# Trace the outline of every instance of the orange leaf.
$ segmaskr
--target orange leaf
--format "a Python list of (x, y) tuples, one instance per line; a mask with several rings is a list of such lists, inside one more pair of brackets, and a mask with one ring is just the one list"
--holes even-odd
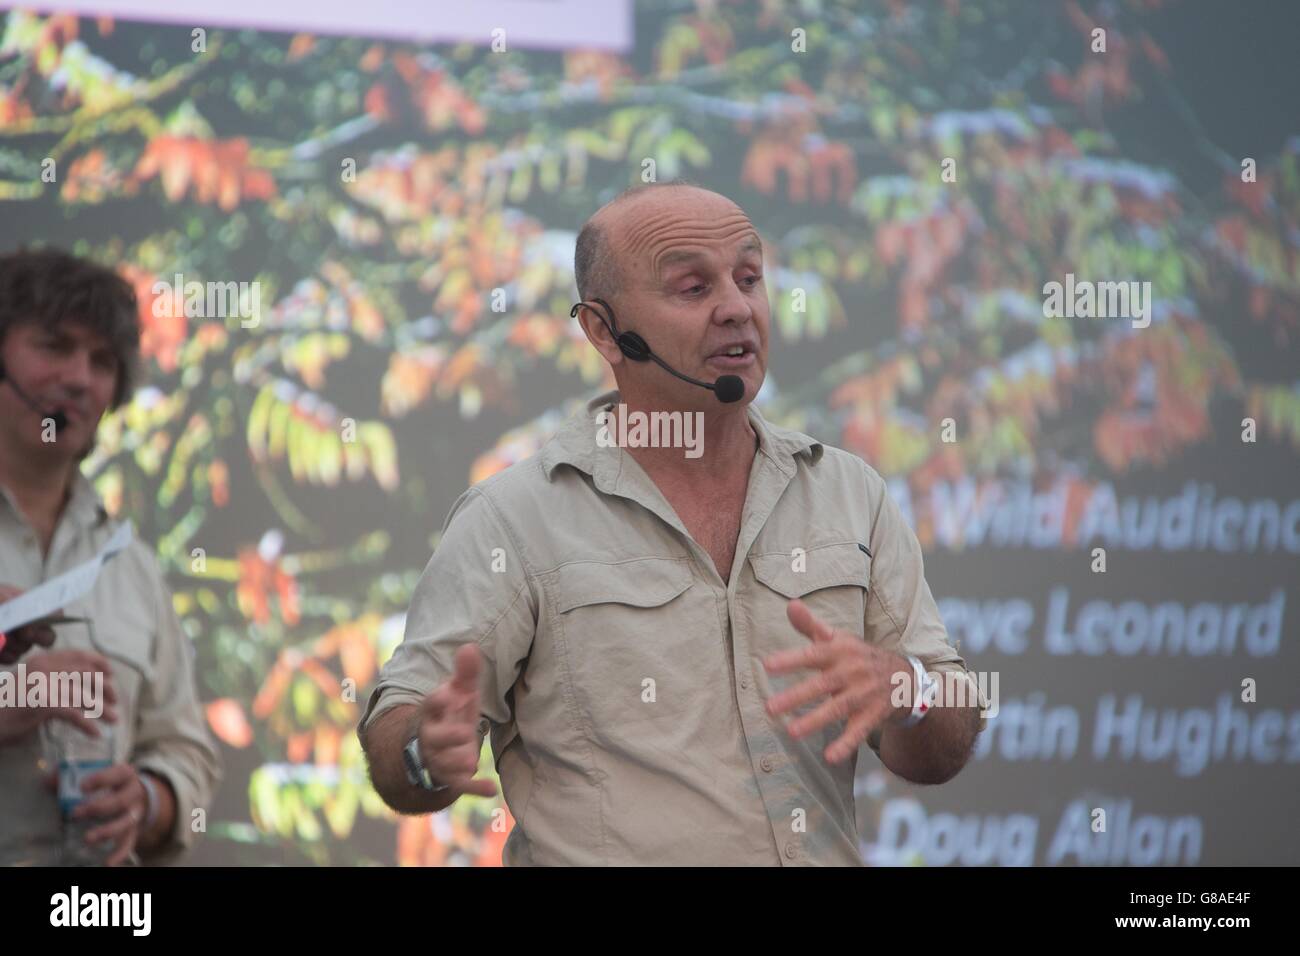
[(234, 748), (241, 749), (250, 745), (253, 740), (253, 732), (240, 703), (232, 698), (222, 698), (209, 703), (206, 708), (207, 720), (215, 735), (223, 742)]

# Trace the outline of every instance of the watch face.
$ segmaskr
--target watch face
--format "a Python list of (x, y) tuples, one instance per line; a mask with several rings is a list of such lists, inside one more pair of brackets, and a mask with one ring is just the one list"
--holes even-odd
[(422, 765), (418, 748), (418, 738), (412, 737), (403, 750), (403, 756), (408, 778), (413, 785), (427, 789), (431, 789), (431, 784), (427, 772)]

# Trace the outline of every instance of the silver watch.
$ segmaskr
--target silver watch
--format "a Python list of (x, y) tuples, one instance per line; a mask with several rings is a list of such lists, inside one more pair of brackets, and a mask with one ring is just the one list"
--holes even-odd
[(408, 779), (412, 785), (420, 788), (430, 793), (436, 793), (449, 789), (449, 784), (436, 784), (423, 762), (419, 749), (418, 735), (411, 737), (403, 749), (403, 761)]

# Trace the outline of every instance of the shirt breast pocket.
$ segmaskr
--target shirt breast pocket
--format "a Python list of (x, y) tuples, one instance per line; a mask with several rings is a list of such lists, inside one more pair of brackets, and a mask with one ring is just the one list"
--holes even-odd
[(554, 575), (556, 631), (560, 634), (575, 697), (590, 719), (597, 736), (616, 735), (630, 727), (681, 712), (690, 706), (710, 652), (721, 642), (713, 638), (717, 617), (712, 602), (695, 587), (687, 559), (662, 557), (613, 562), (574, 562), (559, 567)]
[(804, 551), (796, 550), (752, 554), (748, 559), (757, 584), (753, 602), (757, 649), (760, 654), (808, 643), (808, 639), (795, 630), (789, 621), (786, 609), (790, 600), (801, 599), (820, 620), (833, 627), (863, 637), (867, 595), (870, 582), (870, 557), (854, 542), (821, 545)]

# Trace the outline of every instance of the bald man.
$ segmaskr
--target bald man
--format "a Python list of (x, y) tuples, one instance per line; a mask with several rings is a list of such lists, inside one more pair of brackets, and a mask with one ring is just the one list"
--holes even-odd
[[(488, 729), (504, 793), (515, 822), (502, 859), (508, 865), (861, 865), (853, 779), (863, 741), (891, 771), (913, 782), (944, 783), (961, 769), (984, 722), (984, 701), (948, 639), (924, 576), (919, 545), (875, 471), (851, 454), (766, 422), (751, 403), (767, 373), (770, 319), (760, 236), (743, 210), (724, 196), (688, 184), (664, 184), (630, 189), (594, 214), (578, 236), (575, 262), (582, 329), (612, 368), (618, 388), (589, 402), (537, 454), (468, 489), (454, 505), (412, 600), (403, 641), (383, 670), (359, 727), (376, 788), (391, 806), (409, 814), (441, 810), (464, 794), (492, 796), (493, 782), (474, 776)], [(684, 380), (644, 356), (647, 346), (665, 365), (705, 385), (733, 375), (729, 396)]]

